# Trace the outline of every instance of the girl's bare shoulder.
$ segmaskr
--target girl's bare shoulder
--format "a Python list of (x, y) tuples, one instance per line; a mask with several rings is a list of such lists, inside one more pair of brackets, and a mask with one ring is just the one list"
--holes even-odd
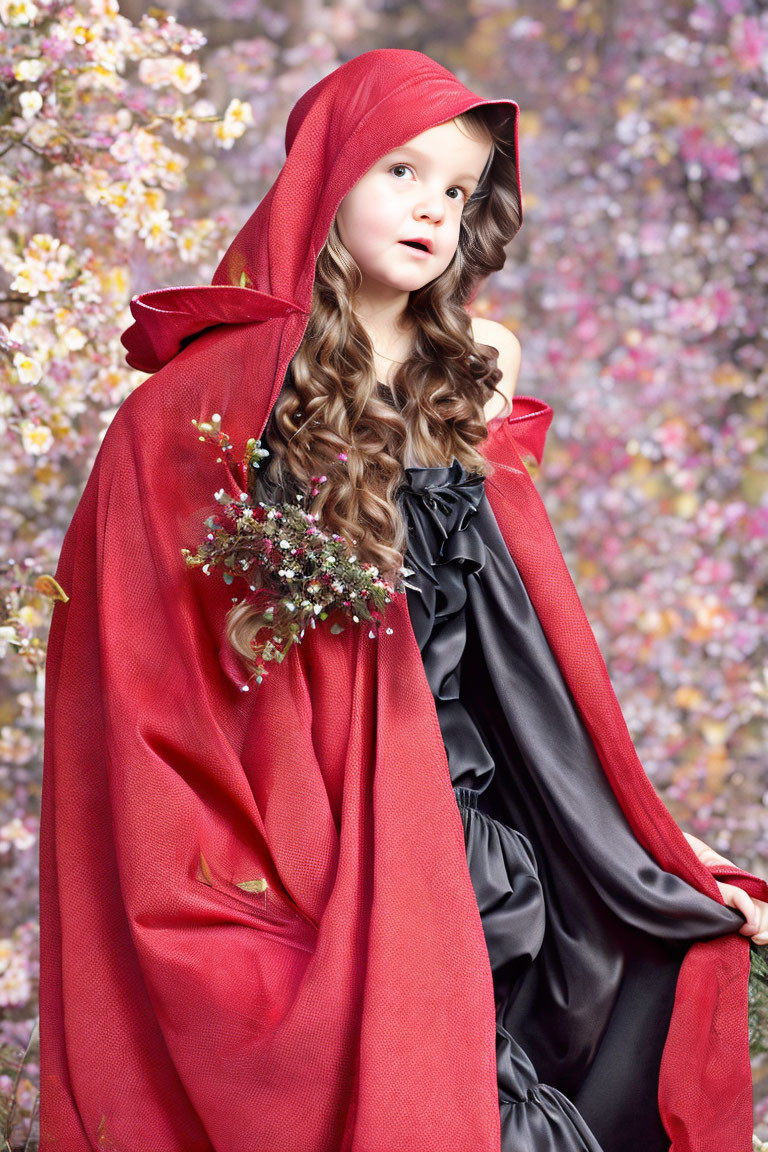
[(521, 349), (520, 343), (517, 336), (507, 325), (486, 317), (470, 316), (473, 336), (476, 341), (487, 344), (498, 349), (501, 358), (505, 351)]
[(471, 317), (473, 337), (476, 342), (486, 344), (498, 350), (498, 367), (502, 373), (502, 379), (496, 384), (506, 399), (506, 404), (502, 403), (498, 395), (494, 395), (487, 403), (485, 409), (486, 419), (490, 420), (500, 415), (507, 415), (511, 412), (512, 402), (520, 370), (522, 350), (517, 336), (505, 325), (497, 321), (484, 317)]

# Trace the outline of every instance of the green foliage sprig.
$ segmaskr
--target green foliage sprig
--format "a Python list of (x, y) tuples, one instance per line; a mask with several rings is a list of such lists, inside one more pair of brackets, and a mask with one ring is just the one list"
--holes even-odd
[[(253, 499), (255, 472), (269, 453), (257, 438), (248, 439), (242, 461), (235, 461), (231, 439), (221, 429), (221, 417), (215, 413), (208, 422), (191, 421), (201, 434), (199, 440), (213, 442), (222, 453), (216, 460), (226, 466), (228, 492), (223, 486), (213, 496), (223, 509), (204, 521), (207, 532), (194, 554), (187, 547), (181, 550), (187, 565), (209, 574), (217, 567), (227, 585), (239, 578), (249, 586), (241, 602), (249, 602), (258, 610), (254, 618), (256, 633), (251, 643), (256, 664), (255, 678), (258, 685), (266, 675), (268, 662), (281, 663), (292, 646), (302, 640), (307, 628), (336, 615), (329, 629), (335, 634), (344, 631), (343, 618), (369, 625), (368, 637), (375, 638), (384, 620), (385, 607), (404, 586), (399, 576), (395, 583), (383, 579), (374, 565), (359, 561), (344, 536), (323, 531), (316, 516), (304, 509), (304, 493), (297, 494), (295, 503), (266, 503)], [(326, 476), (312, 476), (314, 486), (326, 482)], [(411, 574), (402, 566), (400, 576)]]
[(754, 945), (750, 940), (750, 972), (748, 986), (748, 1012), (749, 1046), (750, 1057), (768, 1053), (768, 947)]

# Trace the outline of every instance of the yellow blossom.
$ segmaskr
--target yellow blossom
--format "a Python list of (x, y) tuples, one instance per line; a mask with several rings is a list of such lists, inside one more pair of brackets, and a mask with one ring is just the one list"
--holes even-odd
[(28, 848), (35, 844), (35, 837), (25, 826), (19, 817), (14, 817), (12, 820), (0, 828), (0, 839), (13, 843), (17, 848), (22, 849)]
[(7, 175), (0, 175), (0, 201), (3, 205), (3, 209), (6, 216), (6, 221), (12, 219), (18, 212), (21, 206), (20, 194), (21, 190), (20, 185)]
[(691, 685), (682, 685), (676, 689), (674, 696), (674, 701), (677, 706), (682, 708), (691, 709), (700, 707), (704, 702), (704, 698), (702, 692), (697, 688)]
[(692, 518), (697, 512), (699, 505), (699, 500), (696, 492), (683, 492), (674, 497), (674, 506), (676, 514), (680, 517), (686, 519)]
[(153, 87), (166, 87), (171, 86), (183, 93), (187, 94), (196, 90), (205, 76), (197, 62), (182, 60), (175, 56), (148, 58), (141, 60), (139, 67), (139, 80)]
[(184, 262), (190, 262), (198, 257), (200, 253), (200, 243), (199, 239), (190, 229), (177, 236), (177, 247), (180, 255)]
[(83, 70), (77, 77), (77, 86), (80, 102), (84, 104), (91, 102), (90, 90), (113, 92), (121, 95), (124, 86), (124, 82), (121, 76), (115, 72), (114, 67), (94, 62), (91, 67)]
[(38, 17), (38, 7), (29, 0), (0, 0), (0, 22), (10, 26), (18, 26), (31, 24)]
[(70, 351), (77, 351), (84, 347), (88, 338), (78, 327), (73, 325), (66, 328), (62, 334), (61, 339), (65, 347)]
[(143, 238), (148, 249), (162, 249), (168, 246), (173, 235), (172, 223), (167, 209), (160, 209), (147, 214), (142, 221), (138, 234)]
[(164, 191), (159, 188), (148, 188), (142, 189), (142, 206), (147, 210), (156, 212), (162, 210), (165, 206), (166, 199)]
[(49, 451), (53, 443), (53, 436), (49, 427), (43, 424), (36, 424), (30, 420), (24, 420), (21, 424), (22, 443), (25, 451), (33, 455), (41, 455)]
[(14, 356), (14, 365), (17, 371), (20, 383), (36, 385), (42, 376), (42, 369), (38, 361), (30, 357), (23, 353), (16, 353)]
[(55, 140), (62, 140), (63, 137), (57, 124), (45, 119), (37, 118), (32, 120), (25, 138), (28, 143), (39, 149), (45, 149)]
[(15, 618), (26, 628), (34, 629), (42, 624), (43, 618), (40, 612), (30, 604), (25, 604), (15, 614)]
[(101, 271), (99, 277), (104, 293), (110, 297), (121, 300), (128, 295), (129, 289), (129, 277), (127, 269), (121, 266), (113, 266), (108, 269)]
[(119, 7), (118, 0), (90, 0), (90, 13), (97, 18), (115, 18), (119, 13)]
[(186, 110), (181, 109), (174, 114), (171, 124), (173, 136), (177, 139), (186, 142), (191, 142), (195, 137), (197, 129), (197, 124), (195, 119), (187, 114)]
[(16, 275), (14, 279), (11, 283), (11, 288), (16, 291), (32, 296), (32, 279), (29, 269), (21, 269)]
[(229, 149), (233, 146), (234, 140), (242, 136), (247, 126), (253, 122), (252, 110), (249, 104), (233, 99), (227, 107), (222, 121), (214, 124), (213, 129), (214, 137), (222, 148)]
[(195, 91), (199, 86), (203, 78), (203, 74), (197, 62), (177, 60), (171, 71), (171, 82), (176, 89), (185, 94)]
[(239, 122), (246, 126), (253, 124), (253, 116), (252, 109), (249, 103), (243, 102), (236, 98), (230, 101), (224, 114), (225, 120), (234, 122)]
[(701, 722), (701, 730), (707, 744), (716, 747), (724, 745), (727, 739), (728, 733), (726, 725), (723, 721), (718, 721), (704, 718)]

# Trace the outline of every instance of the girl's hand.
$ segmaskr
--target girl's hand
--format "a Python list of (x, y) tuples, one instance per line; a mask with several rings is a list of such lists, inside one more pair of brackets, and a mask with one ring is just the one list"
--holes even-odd
[[(768, 945), (768, 903), (750, 896), (740, 887), (716, 880), (719, 889), (725, 904), (742, 912), (747, 922), (738, 929), (740, 934), (750, 937), (755, 945)], [(733, 865), (733, 862), (718, 853), (704, 842), (685, 831), (684, 835), (700, 860), (708, 867), (719, 864)]]
[(763, 945), (768, 944), (768, 903), (751, 897), (739, 887), (716, 880), (725, 904), (740, 911), (745, 915), (747, 922), (738, 929), (740, 934), (750, 937), (755, 945)]

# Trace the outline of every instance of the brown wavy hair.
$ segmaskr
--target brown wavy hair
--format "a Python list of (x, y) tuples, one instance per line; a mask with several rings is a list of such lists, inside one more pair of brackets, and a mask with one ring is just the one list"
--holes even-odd
[[(261, 499), (293, 499), (296, 492), (304, 493), (304, 508), (319, 516), (322, 527), (349, 540), (359, 560), (373, 563), (385, 578), (393, 579), (404, 562), (408, 531), (395, 497), (409, 462), (427, 466), (449, 465), (455, 456), (470, 473), (488, 475), (494, 469), (476, 448), (488, 436), (484, 408), (501, 377), (495, 348), (474, 341), (467, 306), (481, 280), (504, 266), (506, 248), (521, 224), (512, 114), (505, 108), (490, 105), (457, 116), (454, 122), (471, 137), (492, 143), (491, 152), (478, 186), (463, 208), (457, 250), (449, 266), (436, 280), (411, 293), (402, 321), (413, 334), (412, 352), (392, 378), (393, 403), (382, 396), (374, 366), (372, 343), (354, 311), (354, 298), (362, 280), (360, 270), (343, 244), (334, 221), (317, 260), (309, 322), (262, 435), (271, 455), (260, 467)], [(254, 657), (250, 642), (263, 621), (259, 612), (245, 601), (227, 613), (227, 637), (243, 657)], [(327, 476), (314, 497), (312, 477)]]

